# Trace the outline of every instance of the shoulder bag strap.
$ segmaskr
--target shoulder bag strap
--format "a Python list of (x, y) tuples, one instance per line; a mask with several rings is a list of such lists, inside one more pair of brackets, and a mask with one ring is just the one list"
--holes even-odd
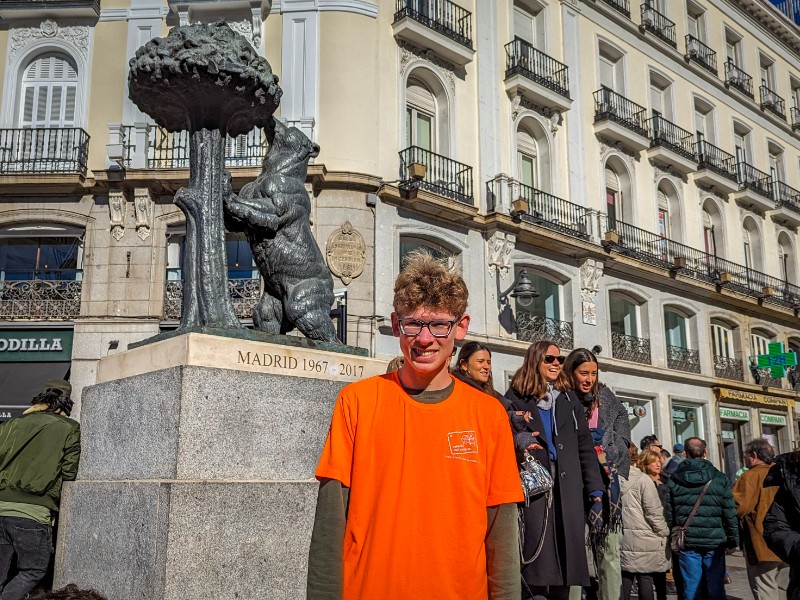
[(705, 485), (702, 490), (691, 511), (687, 519), (682, 527), (687, 530), (704, 497), (713, 480), (709, 480)]

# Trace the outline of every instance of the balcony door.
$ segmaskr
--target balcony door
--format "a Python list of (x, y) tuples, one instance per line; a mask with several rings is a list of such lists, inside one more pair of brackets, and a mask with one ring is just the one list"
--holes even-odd
[(729, 359), (735, 358), (733, 338), (733, 331), (729, 328), (723, 325), (711, 323), (711, 330), (712, 343), (714, 356)]
[(407, 88), (406, 117), (406, 147), (415, 146), (427, 151), (436, 152), (435, 138), (436, 122), (436, 98), (430, 89), (418, 79), (409, 79)]
[(19, 126), (23, 128), (64, 128), (76, 126), (76, 101), (78, 85), (78, 76), (75, 64), (68, 56), (57, 53), (47, 53), (32, 61), (24, 71), (22, 81), (22, 100), (20, 109)]
[(639, 306), (635, 303), (620, 294), (610, 294), (609, 298), (610, 302), (611, 332), (617, 334), (635, 337), (639, 337)]
[(666, 345), (678, 348), (689, 348), (689, 341), (687, 335), (686, 318), (677, 312), (668, 310), (664, 312), (665, 333)]

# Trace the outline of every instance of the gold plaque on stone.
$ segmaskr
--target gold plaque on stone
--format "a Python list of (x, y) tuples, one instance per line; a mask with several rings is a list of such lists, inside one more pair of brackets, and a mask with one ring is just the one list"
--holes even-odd
[(327, 242), (327, 262), (332, 273), (342, 281), (345, 285), (349, 285), (353, 279), (359, 276), (363, 271), (365, 264), (366, 245), (362, 236), (352, 225), (348, 220), (339, 229), (332, 233)]

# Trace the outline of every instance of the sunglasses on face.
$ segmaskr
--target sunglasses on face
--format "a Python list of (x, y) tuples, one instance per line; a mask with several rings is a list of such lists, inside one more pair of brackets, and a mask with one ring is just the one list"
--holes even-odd
[(566, 357), (560, 355), (556, 356), (548, 354), (544, 356), (544, 363), (550, 364), (556, 361), (559, 365), (563, 365), (566, 359)]

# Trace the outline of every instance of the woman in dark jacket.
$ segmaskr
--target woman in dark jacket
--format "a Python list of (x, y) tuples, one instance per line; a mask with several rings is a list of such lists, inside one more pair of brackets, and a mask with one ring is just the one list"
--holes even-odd
[(462, 347), (458, 355), (455, 368), (451, 369), (451, 374), (456, 378), (465, 383), (499, 399), (503, 397), (493, 387), (491, 352), (487, 346), (478, 342), (470, 341)]
[(787, 592), (787, 600), (800, 600), (800, 450), (778, 456), (764, 482), (764, 486), (780, 486), (772, 505), (763, 520), (764, 538), (769, 548), (790, 566), (790, 580)]
[(523, 599), (566, 599), (569, 595), (569, 586), (585, 586), (589, 584), (584, 532), (584, 519), (575, 516), (585, 514), (585, 503), (589, 503), (596, 522), (602, 503), (603, 483), (583, 407), (567, 395), (568, 384), (562, 370), (563, 359), (557, 346), (548, 340), (533, 343), (526, 353), (522, 367), (515, 373), (505, 403), (512, 421), (518, 460), (521, 464), (526, 452), (533, 455), (553, 476), (552, 505), (548, 502), (550, 494), (541, 494), (530, 499), (529, 504), (520, 504), (521, 528)]
[(606, 493), (603, 504), (603, 514), (604, 528), (590, 539), (597, 576), (600, 600), (618, 599), (622, 583), (620, 561), (620, 551), (622, 539), (622, 525), (621, 480), (627, 481), (630, 470), (630, 453), (628, 448), (631, 436), (627, 411), (611, 390), (599, 382), (598, 374), (599, 368), (596, 356), (589, 349), (579, 348), (572, 351), (566, 359), (564, 370), (571, 389), (584, 408), (594, 444), (602, 449), (604, 462), (601, 466)]

